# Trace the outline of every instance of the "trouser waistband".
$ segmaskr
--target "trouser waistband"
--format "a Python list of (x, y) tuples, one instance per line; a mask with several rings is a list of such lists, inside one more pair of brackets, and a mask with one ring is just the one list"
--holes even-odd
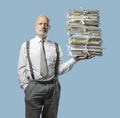
[(39, 80), (34, 80), (38, 83), (45, 84), (52, 84), (57, 82), (58, 80), (58, 78), (56, 77), (54, 78), (50, 79), (52, 80), (42, 81), (38, 79)]

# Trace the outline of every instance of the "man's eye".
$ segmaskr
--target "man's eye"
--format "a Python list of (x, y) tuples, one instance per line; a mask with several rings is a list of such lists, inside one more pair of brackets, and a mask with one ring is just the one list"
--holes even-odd
[(45, 24), (45, 26), (50, 26), (47, 24)]

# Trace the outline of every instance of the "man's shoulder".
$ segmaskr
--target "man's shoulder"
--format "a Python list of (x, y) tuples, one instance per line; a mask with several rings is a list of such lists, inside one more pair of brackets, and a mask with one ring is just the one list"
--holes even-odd
[(51, 44), (55, 45), (56, 43), (59, 44), (55, 41), (53, 41), (48, 39), (47, 41), (50, 45)]
[(28, 39), (24, 41), (21, 45), (21, 47), (26, 47), (26, 42), (29, 41), (31, 42), (34, 38), (30, 38), (32, 39)]
[(35, 38), (36, 37), (28, 39), (27, 39), (22, 43), (25, 44), (26, 44), (27, 41), (32, 42), (34, 42)]

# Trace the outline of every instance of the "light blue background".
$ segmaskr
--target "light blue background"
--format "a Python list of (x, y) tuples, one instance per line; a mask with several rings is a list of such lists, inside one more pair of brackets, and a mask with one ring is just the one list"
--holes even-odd
[(50, 33), (49, 31), (49, 36), (53, 41), (57, 41), (61, 46), (63, 50), (64, 56), (64, 60), (66, 61), (71, 58), (66, 50), (66, 46), (68, 43), (68, 37), (66, 33), (66, 14), (69, 9), (78, 9), (82, 8), (87, 9), (96, 9), (100, 10), (100, 17), (102, 33), (103, 45), (104, 48), (102, 57), (96, 57), (90, 60), (81, 61), (76, 64), (70, 72), (63, 75), (59, 77), (61, 84), (62, 88), (60, 104), (58, 118), (120, 118), (120, 55), (119, 49), (120, 41), (119, 37), (120, 31), (119, 29), (120, 25), (120, 14), (119, 12), (120, 8), (120, 4), (118, 0), (58, 0), (10, 0), (1, 0), (0, 3), (0, 118), (24, 118), (24, 95), (23, 91), (19, 87), (17, 76), (17, 67), (19, 52), (20, 47), (23, 42), (35, 36), (34, 23), (36, 17), (42, 14), (46, 14), (50, 18), (52, 27)]

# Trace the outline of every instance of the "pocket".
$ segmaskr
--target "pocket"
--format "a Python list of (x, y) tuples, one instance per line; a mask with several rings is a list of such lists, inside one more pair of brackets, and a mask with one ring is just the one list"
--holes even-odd
[(36, 84), (34, 81), (30, 81), (32, 82), (29, 82), (27, 87), (26, 87), (24, 91), (25, 95), (29, 95), (33, 90), (35, 88)]

